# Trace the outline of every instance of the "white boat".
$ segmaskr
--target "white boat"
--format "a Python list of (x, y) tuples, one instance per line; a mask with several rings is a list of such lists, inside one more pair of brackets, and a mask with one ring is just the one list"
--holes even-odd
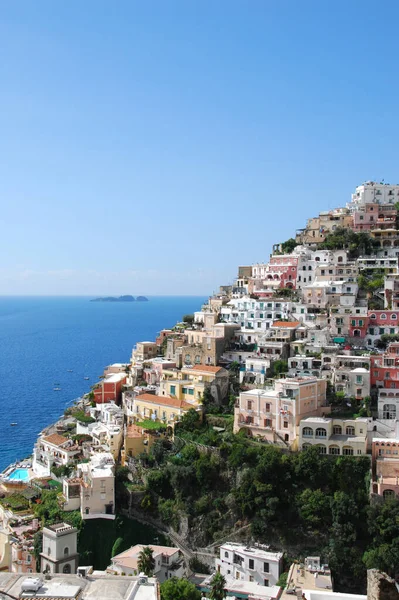
[(61, 391), (61, 388), (60, 387), (57, 387), (53, 388), (53, 391)]
[(16, 426), (17, 424), (17, 422), (13, 422), (9, 424), (12, 426)]
[(88, 377), (84, 377), (84, 380), (88, 380), (91, 378)]

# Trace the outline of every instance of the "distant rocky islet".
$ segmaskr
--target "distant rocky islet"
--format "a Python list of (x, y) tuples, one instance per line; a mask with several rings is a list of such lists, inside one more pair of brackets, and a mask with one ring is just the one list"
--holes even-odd
[(136, 301), (141, 302), (147, 302), (148, 298), (144, 296), (137, 296), (136, 298), (130, 295), (121, 295), (123, 296), (115, 297), (101, 297), (89, 300), (92, 302), (132, 302)]

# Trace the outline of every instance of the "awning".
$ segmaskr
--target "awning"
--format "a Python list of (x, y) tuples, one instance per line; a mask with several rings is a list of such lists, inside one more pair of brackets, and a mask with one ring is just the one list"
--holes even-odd
[(344, 337), (337, 337), (333, 339), (333, 342), (336, 343), (345, 343), (345, 341), (346, 341)]

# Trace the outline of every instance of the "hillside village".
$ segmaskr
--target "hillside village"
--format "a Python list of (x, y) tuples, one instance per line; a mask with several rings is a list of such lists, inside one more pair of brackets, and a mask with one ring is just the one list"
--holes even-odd
[[(0, 590), (20, 594), (23, 579), (37, 572), (64, 579), (71, 587), (96, 585), (97, 578), (121, 582), (117, 598), (167, 598), (165, 581), (187, 577), (201, 598), (210, 593), (215, 572), (222, 574), (228, 597), (261, 600), (295, 597), (315, 600), (366, 599), (366, 569), (386, 571), (387, 576), (369, 570), (368, 586), (380, 577), (395, 589), (394, 580), (399, 574), (399, 263), (399, 186), (369, 181), (357, 187), (346, 205), (314, 216), (287, 241), (275, 244), (268, 262), (239, 266), (236, 281), (222, 287), (198, 311), (159, 333), (155, 340), (136, 343), (129, 363), (109, 365), (91, 391), (65, 412), (64, 417), (40, 433), (31, 458), (9, 467), (1, 474), (0, 523), (0, 571), (15, 574), (13, 581), (0, 578)], [(113, 532), (120, 515), (144, 522), (169, 538), (165, 545), (151, 543), (153, 566), (140, 580), (146, 543), (134, 544), (112, 538), (106, 564), (94, 559), (76, 579), (83, 552), (78, 547), (92, 523)], [(388, 533), (372, 528), (389, 514), (397, 516)]]

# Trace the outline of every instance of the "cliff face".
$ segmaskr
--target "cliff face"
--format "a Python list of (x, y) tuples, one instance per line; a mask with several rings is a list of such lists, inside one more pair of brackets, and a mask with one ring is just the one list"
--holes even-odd
[(373, 568), (367, 571), (367, 600), (399, 600), (399, 592), (396, 584), (394, 580), (386, 574)]

